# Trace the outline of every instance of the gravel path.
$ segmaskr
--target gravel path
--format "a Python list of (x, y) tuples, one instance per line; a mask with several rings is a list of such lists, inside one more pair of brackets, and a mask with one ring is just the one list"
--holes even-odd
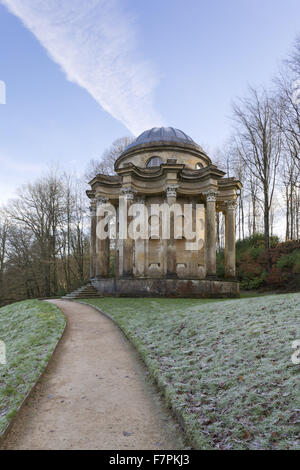
[(113, 450), (154, 449), (175, 450), (184, 448), (178, 427), (163, 406), (157, 393), (148, 381), (145, 369), (134, 350), (115, 324), (91, 307), (60, 300), (53, 301), (67, 317), (67, 329), (45, 373), (27, 402), (20, 412), (0, 449), (109, 449)]

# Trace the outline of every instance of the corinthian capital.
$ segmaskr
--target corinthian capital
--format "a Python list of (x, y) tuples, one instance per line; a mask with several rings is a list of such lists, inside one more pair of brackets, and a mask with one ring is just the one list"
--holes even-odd
[(145, 202), (145, 196), (141, 195), (139, 196), (137, 196), (135, 202), (138, 204), (144, 204)]
[(108, 198), (104, 196), (100, 195), (96, 195), (95, 200), (96, 198), (96, 205), (98, 206), (102, 204), (106, 204), (108, 202)]
[(224, 203), (226, 203), (227, 210), (235, 210), (236, 208), (236, 200), (228, 200)]
[(206, 196), (206, 201), (209, 202), (216, 202), (217, 194), (218, 194), (216, 190), (211, 189), (204, 193)]
[(91, 217), (96, 216), (96, 206), (95, 204), (91, 204), (89, 208), (90, 212), (90, 215)]
[(170, 197), (176, 198), (177, 193), (178, 185), (168, 185), (166, 188), (166, 194), (167, 198), (172, 198)]
[(135, 195), (136, 191), (134, 188), (128, 187), (124, 187), (120, 189), (126, 199), (129, 200), (133, 200)]

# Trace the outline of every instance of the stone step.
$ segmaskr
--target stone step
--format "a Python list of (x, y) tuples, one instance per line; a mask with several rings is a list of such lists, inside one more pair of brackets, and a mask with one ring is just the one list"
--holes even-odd
[(92, 284), (85, 284), (74, 291), (65, 295), (63, 298), (68, 299), (91, 298), (102, 298), (102, 297), (94, 287)]

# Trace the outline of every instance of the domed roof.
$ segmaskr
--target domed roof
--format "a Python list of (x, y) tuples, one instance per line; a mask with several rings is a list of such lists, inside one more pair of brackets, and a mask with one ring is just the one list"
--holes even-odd
[(156, 127), (145, 131), (136, 138), (124, 151), (125, 152), (133, 147), (145, 144), (149, 144), (159, 142), (165, 142), (185, 144), (189, 144), (195, 146), (199, 148), (199, 146), (193, 141), (194, 140), (182, 131), (178, 129), (171, 127)]

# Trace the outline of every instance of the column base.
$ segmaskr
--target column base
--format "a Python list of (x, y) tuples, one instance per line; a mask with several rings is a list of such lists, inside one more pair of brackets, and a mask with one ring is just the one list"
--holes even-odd
[(236, 276), (236, 272), (235, 268), (232, 268), (228, 267), (227, 270), (225, 266), (225, 279), (231, 281), (231, 280), (235, 280), (237, 279)]
[(133, 277), (133, 273), (124, 273), (118, 278), (123, 279), (132, 279)]
[(177, 279), (178, 277), (177, 273), (166, 273), (166, 274), (165, 278), (168, 279)]
[(230, 275), (226, 276), (225, 274), (225, 280), (229, 282), (238, 282), (238, 278), (235, 276), (228, 276)]

